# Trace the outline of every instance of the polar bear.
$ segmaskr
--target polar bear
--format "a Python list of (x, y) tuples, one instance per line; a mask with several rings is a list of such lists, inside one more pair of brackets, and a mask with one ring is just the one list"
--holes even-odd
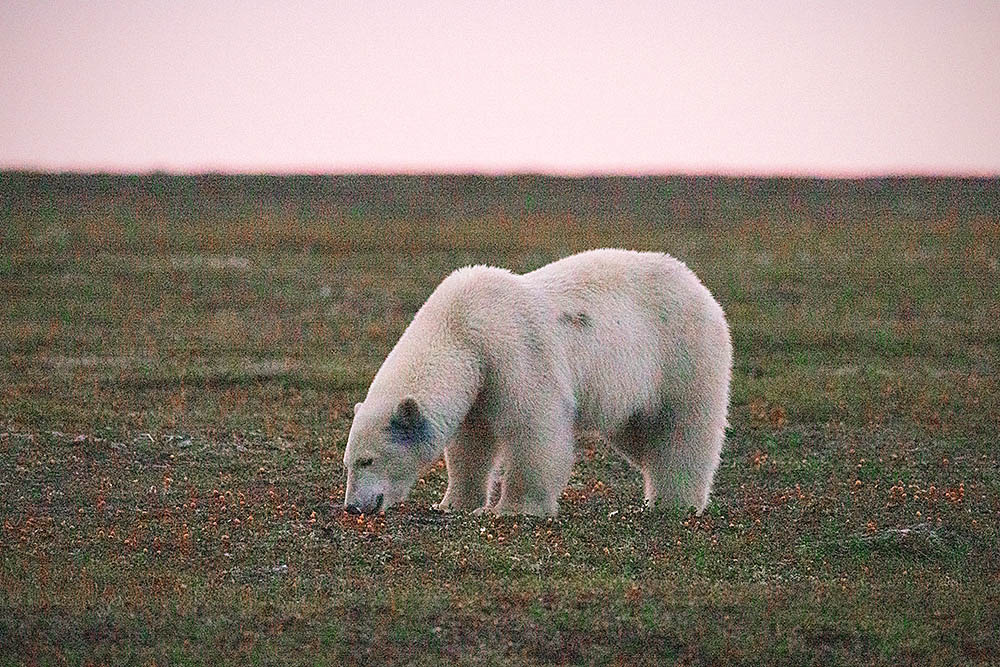
[(669, 254), (600, 248), (576, 254), (521, 275), (499, 268), (477, 265), (456, 270), (437, 287), (417, 313), (376, 374), (363, 402), (357, 404), (344, 456), (347, 479), (344, 509), (356, 513), (375, 513), (405, 499), (423, 467), (445, 455), (448, 487), (436, 509), (489, 511), (498, 514), (553, 515), (574, 463), (574, 432), (598, 429), (642, 474), (646, 505), (668, 504), (703, 512), (720, 458), (727, 418), (732, 355), (730, 335), (722, 308), (690, 269)]

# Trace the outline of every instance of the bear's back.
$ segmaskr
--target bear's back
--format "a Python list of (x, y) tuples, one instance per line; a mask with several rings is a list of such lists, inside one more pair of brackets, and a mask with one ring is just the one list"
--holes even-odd
[(581, 403), (578, 407), (583, 421), (601, 427), (626, 418), (640, 405), (652, 411), (667, 398), (664, 392), (685, 390), (689, 353), (697, 360), (702, 341), (729, 339), (722, 310), (696, 276), (682, 262), (666, 254), (615, 249), (599, 249), (573, 255), (523, 275), (523, 279), (546, 296), (554, 310), (550, 324), (564, 347)]

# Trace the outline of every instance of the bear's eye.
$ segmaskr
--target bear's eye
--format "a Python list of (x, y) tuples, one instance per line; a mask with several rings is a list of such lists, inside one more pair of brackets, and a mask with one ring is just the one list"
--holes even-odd
[(359, 459), (355, 462), (355, 467), (356, 469), (360, 468), (364, 468), (370, 466), (373, 462), (373, 458), (369, 457), (365, 458)]

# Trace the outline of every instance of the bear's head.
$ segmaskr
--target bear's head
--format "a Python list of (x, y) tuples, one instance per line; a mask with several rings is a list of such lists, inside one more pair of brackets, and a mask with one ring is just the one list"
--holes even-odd
[(347, 479), (344, 507), (348, 512), (371, 514), (403, 501), (415, 483), (421, 467), (434, 458), (434, 428), (415, 398), (408, 396), (399, 402), (369, 401), (356, 404), (354, 417), (350, 431), (344, 457)]

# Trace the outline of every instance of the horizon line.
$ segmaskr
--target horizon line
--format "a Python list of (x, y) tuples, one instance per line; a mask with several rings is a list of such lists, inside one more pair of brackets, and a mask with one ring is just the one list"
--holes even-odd
[(368, 168), (344, 169), (277, 168), (273, 169), (231, 169), (207, 166), (191, 169), (161, 168), (157, 167), (137, 169), (75, 167), (52, 169), (27, 165), (0, 165), (0, 174), (10, 174), (96, 176), (262, 176), (285, 177), (345, 177), (349, 176), (396, 177), (461, 177), (504, 178), (532, 176), (572, 180), (595, 178), (706, 178), (784, 180), (892, 180), (921, 179), (962, 180), (1000, 180), (1000, 171), (952, 170), (857, 170), (775, 170), (703, 169), (681, 170), (569, 170), (526, 168), (522, 169), (411, 169), (401, 168), (380, 170)]

